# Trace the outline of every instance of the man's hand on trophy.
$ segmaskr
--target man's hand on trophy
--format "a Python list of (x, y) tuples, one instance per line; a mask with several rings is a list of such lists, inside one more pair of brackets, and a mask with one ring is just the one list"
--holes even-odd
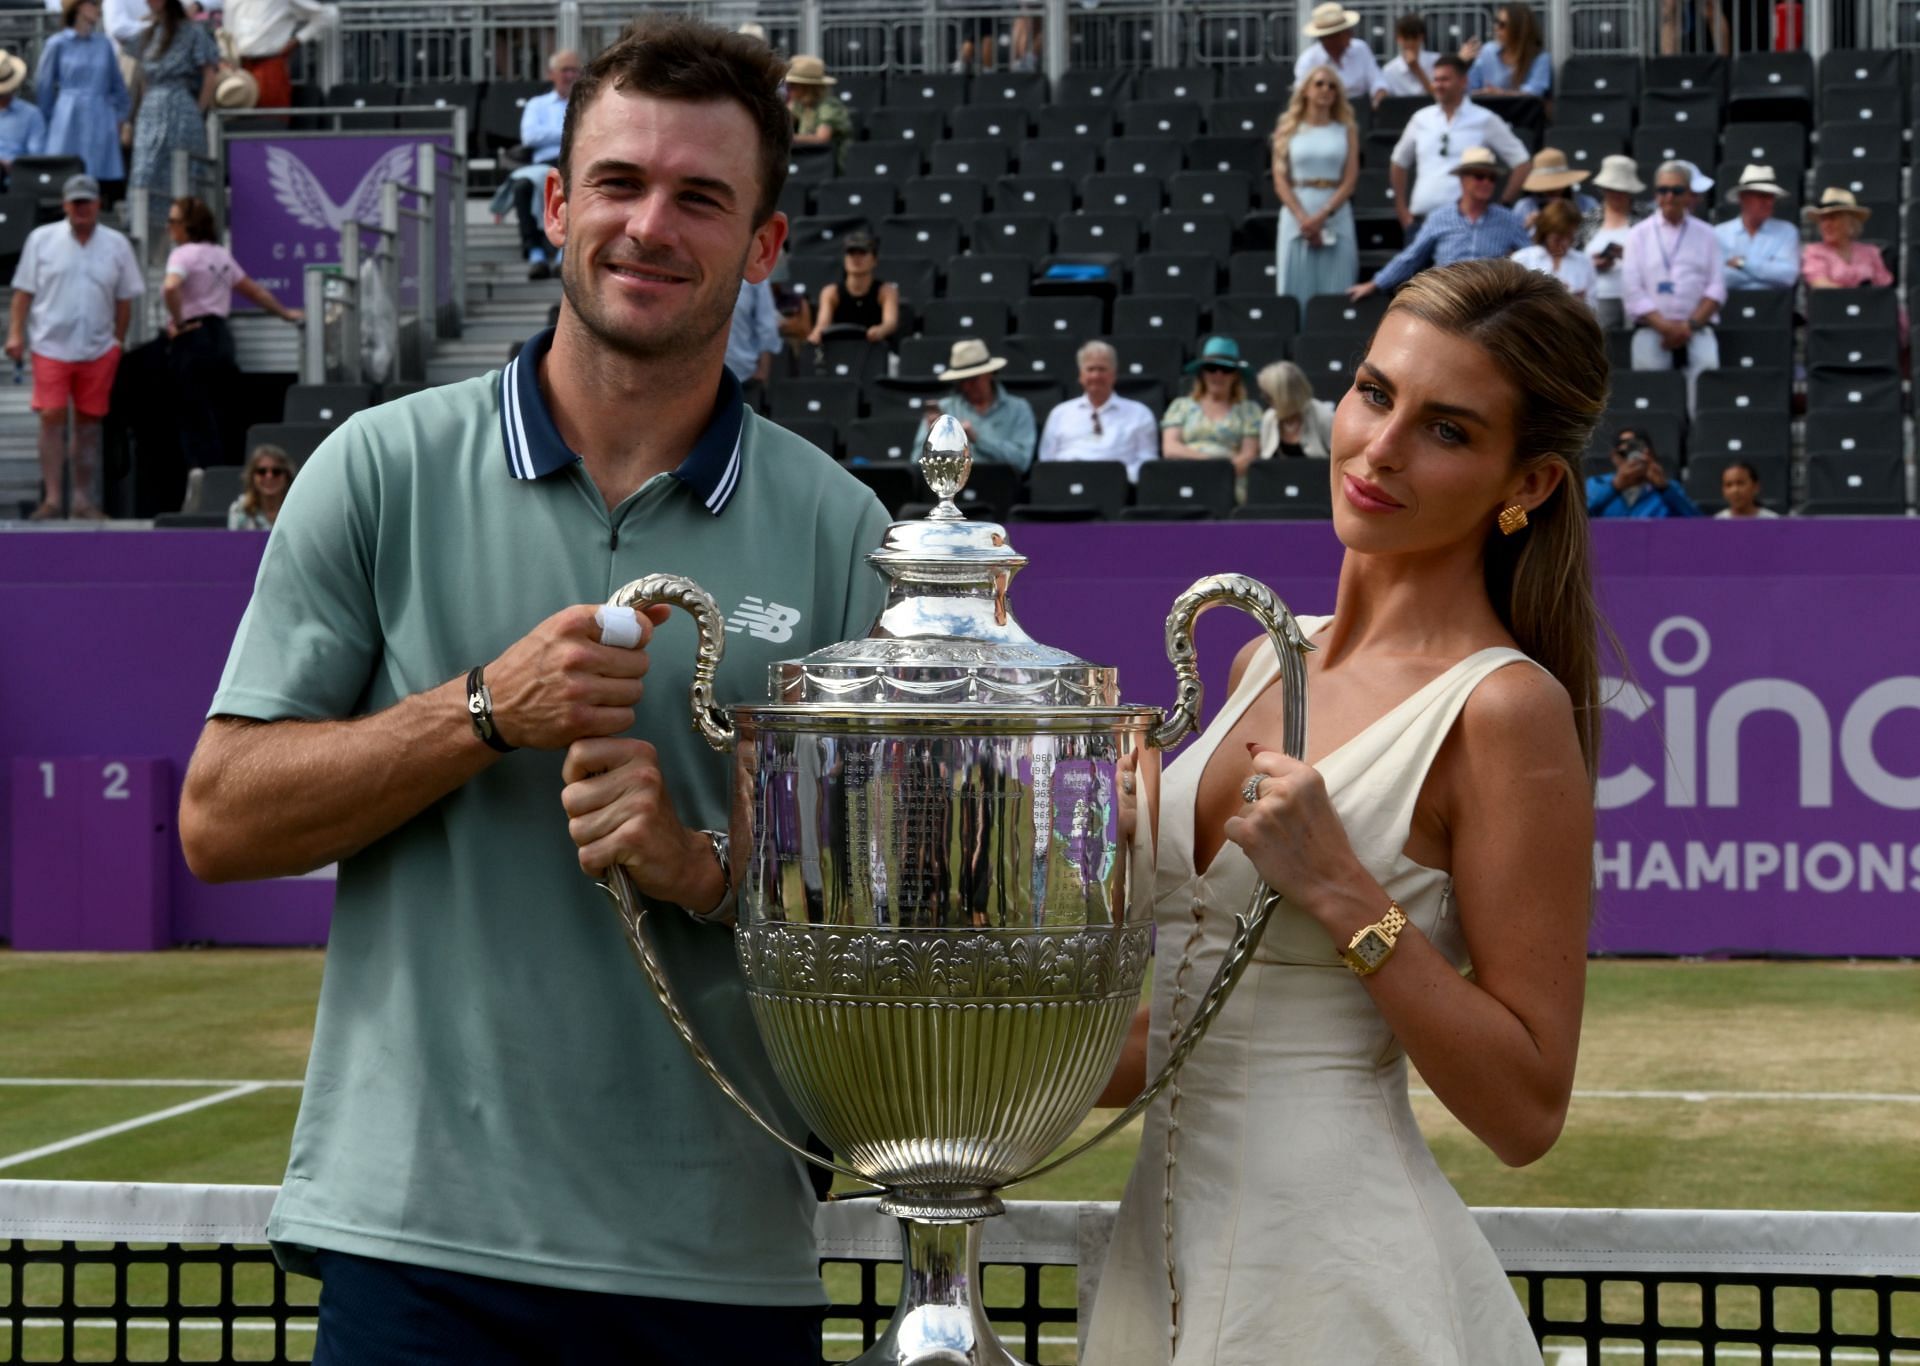
[(485, 681), (492, 696), (494, 728), (508, 744), (522, 748), (559, 750), (579, 739), (620, 734), (633, 726), (649, 662), (645, 647), (654, 627), (665, 620), (671, 609), (660, 605), (641, 613), (583, 605), (569, 607), (549, 617), (484, 668)]
[(623, 865), (642, 894), (699, 912), (718, 904), (727, 890), (712, 845), (703, 833), (683, 826), (667, 793), (654, 746), (644, 741), (619, 737), (581, 739), (571, 746), (564, 761), (562, 803), (569, 816), (569, 832), (579, 849), (579, 863), (589, 875), (599, 879), (616, 863)]

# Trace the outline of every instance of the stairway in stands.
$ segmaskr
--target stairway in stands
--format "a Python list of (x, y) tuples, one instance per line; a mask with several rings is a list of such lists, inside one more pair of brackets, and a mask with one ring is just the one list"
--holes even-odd
[[(0, 357), (0, 522), (22, 516), (20, 505), (25, 503), (29, 512), (38, 499), (40, 484), (37, 453), (38, 423), (31, 409), (31, 366), (23, 367), (19, 383), (15, 385), (13, 366)], [(0, 289), (0, 317), (10, 307), (11, 289)]]

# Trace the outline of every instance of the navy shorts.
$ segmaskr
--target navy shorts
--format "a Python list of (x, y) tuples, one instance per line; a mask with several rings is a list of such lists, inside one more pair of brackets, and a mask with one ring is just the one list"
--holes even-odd
[(605, 1366), (820, 1366), (823, 1309), (815, 1306), (739, 1306), (555, 1289), (323, 1250), (317, 1258), (322, 1278), (315, 1366), (513, 1366), (533, 1362), (545, 1366)]

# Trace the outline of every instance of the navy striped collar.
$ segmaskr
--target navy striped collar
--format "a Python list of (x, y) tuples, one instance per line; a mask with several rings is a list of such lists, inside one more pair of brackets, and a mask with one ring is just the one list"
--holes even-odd
[[(530, 339), (500, 373), (500, 415), (503, 446), (511, 475), (520, 479), (539, 479), (566, 468), (580, 459), (560, 436), (538, 382), (538, 364), (553, 342), (554, 330), (549, 328)], [(723, 366), (713, 416), (689, 453), (671, 474), (691, 489), (711, 514), (718, 515), (730, 500), (739, 480), (745, 411), (738, 381)]]

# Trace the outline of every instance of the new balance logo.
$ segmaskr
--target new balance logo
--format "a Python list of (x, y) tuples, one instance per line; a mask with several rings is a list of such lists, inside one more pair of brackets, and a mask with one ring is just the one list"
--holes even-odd
[(756, 637), (775, 643), (784, 643), (793, 637), (793, 628), (800, 619), (802, 613), (798, 610), (749, 595), (727, 621), (726, 630), (730, 633), (746, 632)]

